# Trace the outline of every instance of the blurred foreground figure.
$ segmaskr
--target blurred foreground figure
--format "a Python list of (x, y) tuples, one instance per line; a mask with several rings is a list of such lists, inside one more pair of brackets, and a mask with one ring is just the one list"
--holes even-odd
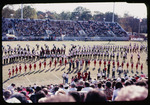
[(123, 88), (119, 91), (118, 95), (115, 100), (116, 101), (140, 101), (146, 99), (148, 95), (148, 89), (144, 88), (146, 87), (131, 85), (133, 86), (128, 86)]
[(75, 102), (74, 98), (72, 96), (66, 95), (56, 95), (48, 97), (44, 98), (41, 98), (39, 101), (39, 103), (44, 103), (57, 102)]

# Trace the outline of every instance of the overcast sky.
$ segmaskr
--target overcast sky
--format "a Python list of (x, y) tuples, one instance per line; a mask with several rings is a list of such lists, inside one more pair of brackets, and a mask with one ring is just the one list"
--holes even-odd
[[(111, 2), (102, 3), (95, 2), (97, 3), (53, 3), (49, 4), (51, 3), (39, 4), (40, 3), (36, 4), (29, 4), (38, 11), (44, 11), (42, 12), (51, 11), (55, 11), (57, 13), (61, 13), (63, 11), (68, 11), (72, 12), (76, 7), (80, 6), (84, 7), (88, 9), (92, 12), (93, 15), (94, 13), (94, 11), (99, 11), (104, 13), (110, 11), (108, 12), (112, 12), (113, 10), (113, 4), (115, 3)], [(115, 5), (115, 13), (121, 16), (123, 16), (124, 13), (128, 13), (128, 14), (137, 18), (147, 18), (147, 8), (145, 4), (143, 3), (130, 3), (120, 2), (116, 2)], [(13, 5), (13, 9), (15, 9), (15, 10), (21, 7), (21, 5), (19, 4), (15, 5)], [(26, 5), (28, 4), (23, 4)]]

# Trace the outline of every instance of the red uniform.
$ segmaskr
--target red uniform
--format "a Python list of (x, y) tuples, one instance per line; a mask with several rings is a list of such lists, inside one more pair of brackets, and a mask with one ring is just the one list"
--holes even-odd
[(46, 61), (44, 61), (44, 68), (46, 68)]
[(56, 68), (56, 66), (57, 62), (55, 58), (55, 62), (54, 63)]
[(101, 66), (101, 59), (99, 62), (99, 66)]
[(108, 64), (110, 64), (110, 61), (108, 61)]
[(59, 64), (60, 62), (60, 67), (62, 64), (62, 60), (60, 58)]
[(115, 61), (113, 61), (112, 65), (113, 63), (113, 67), (115, 65)]
[(82, 61), (82, 67), (84, 63), (84, 62), (83, 58)]
[(41, 69), (41, 62), (39, 62), (39, 69)]
[(106, 65), (106, 61), (104, 61), (104, 67)]
[(129, 63), (127, 61), (126, 67), (127, 65), (127, 69), (128, 69)]
[(94, 60), (94, 66), (96, 66), (96, 60)]
[(20, 64), (19, 69), (20, 74), (22, 69), (21, 65)]
[(133, 64), (132, 62), (131, 67), (133, 70)]
[(18, 71), (18, 67), (16, 67), (16, 75)]
[(65, 61), (65, 67), (67, 63), (67, 62), (66, 58)]
[(138, 62), (136, 65), (136, 71), (138, 68)]
[(51, 68), (52, 62), (52, 61), (50, 60), (49, 65)]
[(12, 74), (13, 76), (15, 71), (13, 67), (12, 72)]
[(31, 72), (32, 65), (30, 63), (29, 68)]
[(25, 65), (24, 70), (25, 68), (25, 73), (27, 69), (27, 65)]
[(106, 73), (107, 68), (105, 67), (104, 69)]
[(80, 79), (80, 77), (81, 73), (79, 72), (76, 74), (78, 75), (78, 79)]
[(34, 63), (34, 70), (36, 70), (36, 63)]
[(11, 70), (9, 68), (8, 76), (9, 74), (9, 79), (11, 75)]
[(117, 67), (119, 67), (119, 60), (117, 63)]
[(141, 72), (143, 69), (143, 64), (141, 64)]
[(124, 65), (124, 64), (122, 61), (122, 69)]
[(87, 78), (88, 74), (89, 73), (85, 72), (85, 80)]

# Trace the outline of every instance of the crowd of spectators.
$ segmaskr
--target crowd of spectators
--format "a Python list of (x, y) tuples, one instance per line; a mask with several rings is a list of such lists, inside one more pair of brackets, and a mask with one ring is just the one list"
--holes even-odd
[(119, 23), (112, 22), (108, 22), (106, 23), (111, 30), (116, 36), (123, 37), (127, 37), (127, 36), (126, 32), (122, 29), (122, 27), (117, 24)]
[(5, 89), (3, 89), (3, 97), (6, 102), (11, 103), (40, 103), (59, 102), (99, 102), (126, 101), (137, 101), (144, 100), (147, 98), (148, 94), (148, 79), (146, 76), (145, 78), (138, 76), (133, 76), (131, 77), (123, 77), (121, 78), (119, 77), (115, 79), (105, 78), (106, 79), (101, 79), (95, 80), (97, 79), (87, 81), (83, 81), (82, 79), (75, 81), (77, 82), (73, 81), (71, 83), (65, 84), (51, 84), (39, 86), (40, 85), (35, 84), (32, 86), (30, 85), (26, 87), (23, 86), (17, 87), (13, 83)]
[[(103, 37), (112, 37), (115, 35), (120, 37), (123, 36), (127, 36), (127, 34), (118, 24), (118, 23), (105, 22), (89, 20), (90, 21), (81, 21), (63, 20), (59, 20), (41, 19), (12, 19), (2, 18), (2, 26), (3, 24), (2, 31), (4, 33), (6, 33), (10, 27), (12, 27), (13, 24), (15, 26), (13, 27), (17, 35), (21, 36), (24, 35), (33, 35), (31, 36), (38, 35), (44, 35), (49, 34), (57, 36), (55, 37), (60, 37), (61, 35), (65, 35), (71, 37), (73, 36), (78, 37), (85, 34), (86, 35), (90, 37), (98, 36)], [(47, 33), (47, 29), (48, 31), (49, 33)]]
[(13, 28), (12, 23), (12, 19), (10, 19), (2, 18), (2, 35), (7, 34), (9, 29)]

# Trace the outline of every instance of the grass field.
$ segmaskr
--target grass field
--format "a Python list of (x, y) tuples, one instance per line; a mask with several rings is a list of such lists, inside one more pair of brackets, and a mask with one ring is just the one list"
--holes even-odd
[[(45, 70), (44, 71), (25, 75), (26, 76), (21, 75), (24, 73), (24, 69), (23, 68), (22, 73), (19, 77), (19, 75), (9, 80), (7, 80), (8, 78), (8, 71), (9, 67), (11, 70), (12, 66), (13, 65), (20, 65), (16, 63), (16, 64), (11, 64), (3, 66), (2, 67), (2, 76), (3, 88), (5, 88), (12, 83), (15, 83), (17, 87), (22, 85), (25, 86), (33, 85), (35, 82), (38, 86), (39, 85), (58, 84), (63, 82), (62, 77), (63, 72), (66, 71), (67, 73), (69, 66), (68, 64), (66, 67), (64, 65), (60, 67), (61, 66), (57, 66), (56, 69), (53, 64), (51, 68), (47, 65)], [(38, 44), (44, 47), (44, 44), (47, 44), (51, 49), (55, 43), (56, 47), (62, 47), (62, 43), (66, 45), (66, 51), (69, 51), (69, 48), (72, 46), (69, 44), (80, 45), (86, 45), (84, 46), (90, 45), (88, 46), (99, 45), (129, 45), (130, 42), (133, 46), (133, 43), (137, 43), (140, 45), (142, 44), (147, 45), (147, 42), (135, 42), (127, 41), (111, 42), (108, 44), (108, 42), (106, 41), (67, 41), (5, 41), (1, 43), (3, 46), (7, 46), (7, 44), (11, 45), (12, 47), (13, 48), (17, 46), (17, 44), (19, 44), (23, 47), (26, 47), (26, 44), (30, 45), (31, 48), (36, 46), (34, 45)], [(140, 54), (141, 58), (140, 63), (143, 63), (143, 70), (144, 74), (148, 75), (148, 67), (146, 61), (147, 56), (148, 56), (147, 52), (143, 52)], [(98, 62), (96, 67), (94, 70), (94, 61), (91, 61), (90, 67), (87, 72), (90, 71), (92, 79), (96, 78), (97, 76), (97, 72), (99, 67)], [(75, 68), (70, 75), (69, 73), (69, 82), (71, 81), (71, 77), (76, 75), (77, 74), (77, 70)], [(133, 57), (134, 63), (134, 72), (135, 74), (135, 65), (137, 61), (137, 54), (135, 53), (133, 53), (134, 59)], [(125, 61), (130, 61), (130, 53), (128, 55), (128, 59)], [(48, 65), (50, 58), (49, 58), (46, 59)], [(110, 71), (110, 75), (113, 67), (111, 66)], [(130, 72), (128, 75), (132, 76), (133, 74)], [(119, 61), (122, 62), (122, 58), (119, 58)], [(101, 70), (103, 69), (103, 61), (102, 63)], [(83, 68), (81, 71), (82, 72), (85, 70), (84, 67)], [(41, 70), (43, 70), (44, 69), (43, 64)], [(141, 74), (140, 71), (140, 65), (139, 68), (139, 74)], [(38, 60), (37, 63), (37, 67), (39, 63), (39, 61)], [(124, 69), (126, 69), (126, 65), (124, 65)], [(129, 64), (129, 71), (131, 70)], [(29, 69), (29, 67), (27, 63), (27, 65)], [(33, 72), (33, 68), (32, 66), (32, 70)], [(117, 74), (116, 72), (116, 76), (118, 76)], [(24, 66), (23, 62), (22, 65)], [(30, 70), (27, 70), (27, 71), (28, 72)], [(43, 61), (43, 59), (40, 60)], [(37, 69), (39, 68), (38, 66)], [(112, 64), (112, 62), (110, 63)], [(117, 64), (116, 62), (115, 64)], [(111, 78), (111, 75), (110, 76)]]

